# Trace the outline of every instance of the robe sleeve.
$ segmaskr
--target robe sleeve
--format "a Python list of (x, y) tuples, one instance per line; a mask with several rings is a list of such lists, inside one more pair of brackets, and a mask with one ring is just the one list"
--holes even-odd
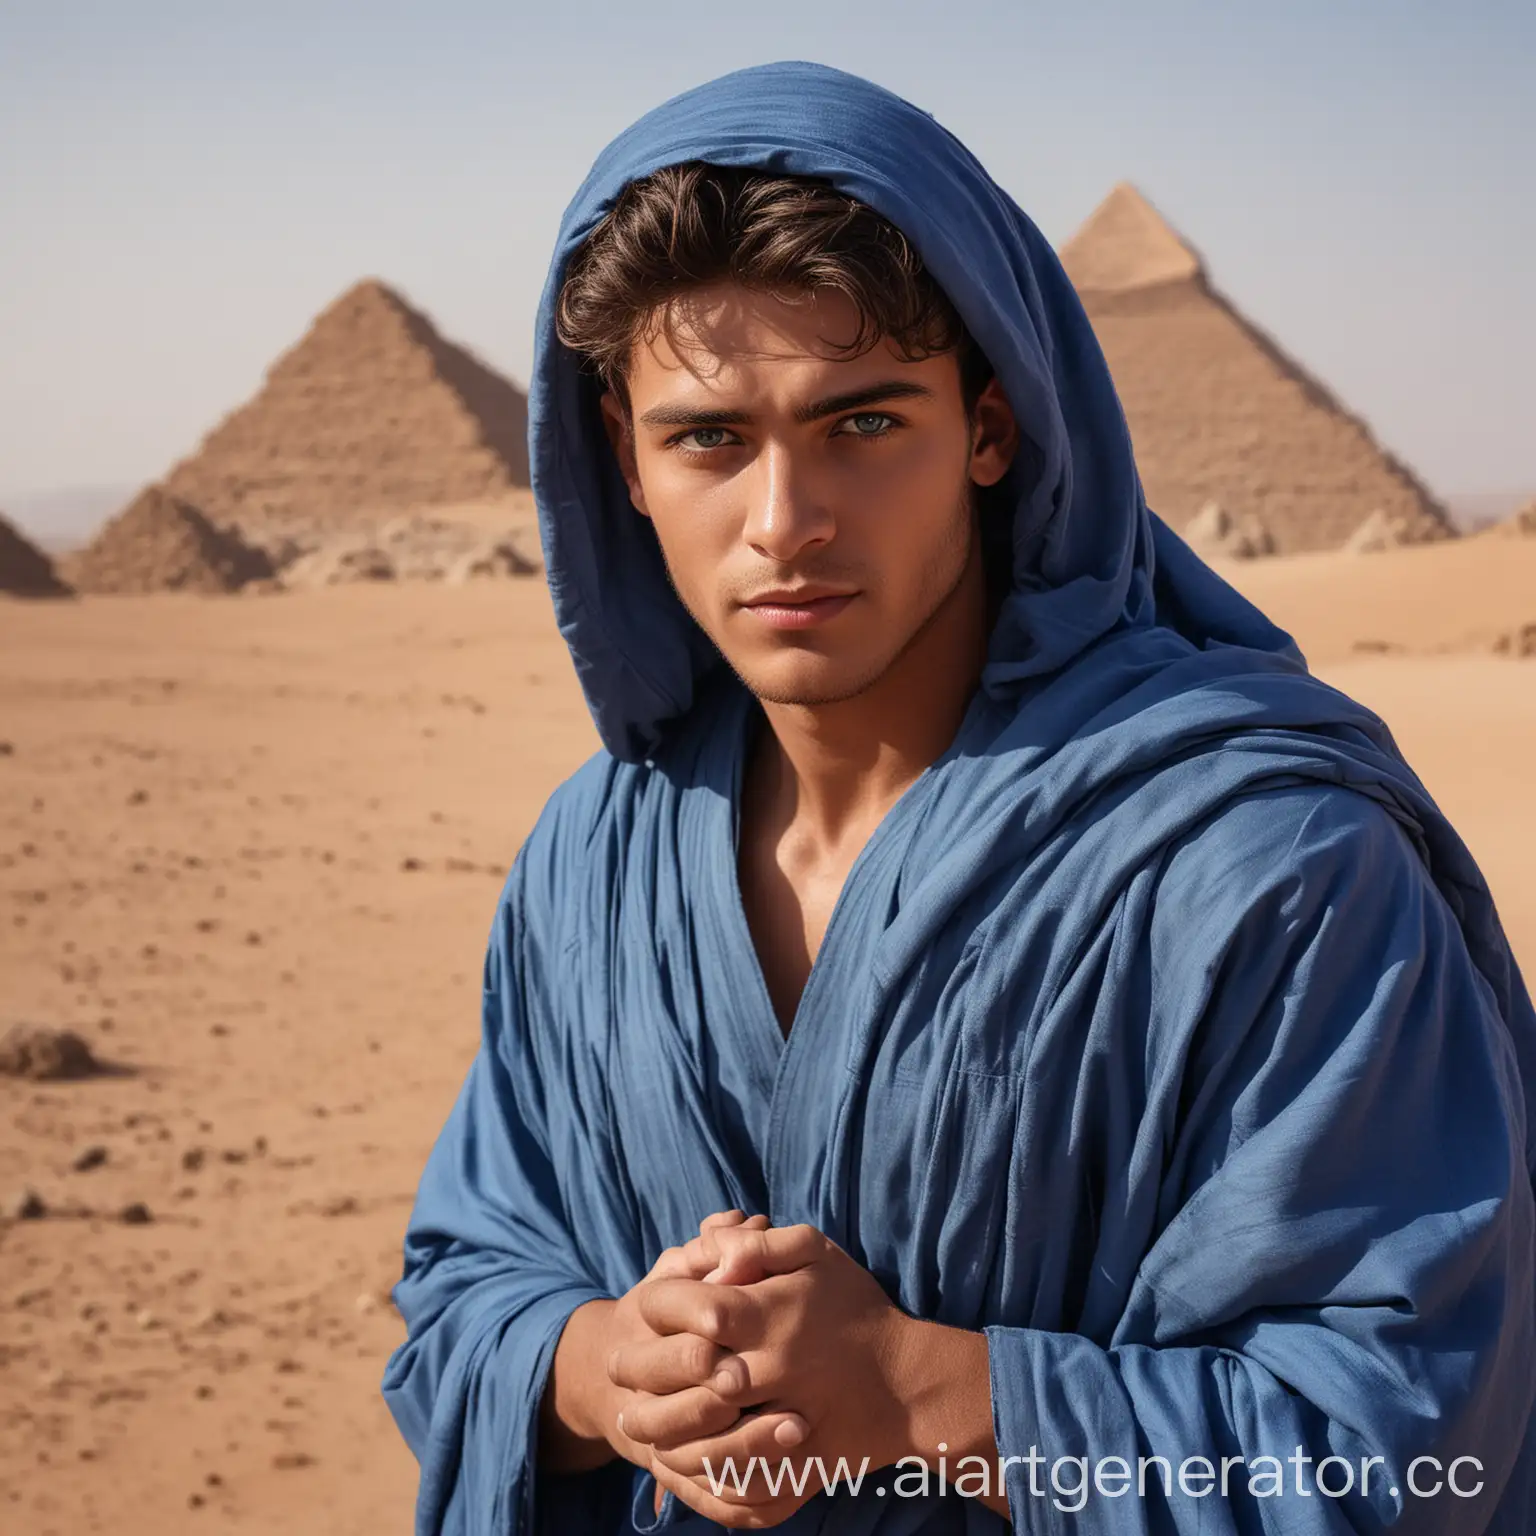
[(535, 1472), (540, 1402), (560, 1333), (578, 1305), (606, 1295), (579, 1255), (550, 1155), (544, 1104), (560, 1086), (541, 1081), (528, 1016), (525, 940), (519, 900), (522, 856), (508, 882), (486, 957), (481, 1046), (423, 1173), (405, 1239), (404, 1274), (392, 1293), (409, 1333), (388, 1363), (382, 1387), (386, 1402), (421, 1468), (415, 1530), (421, 1536), (531, 1536), (533, 1532), (617, 1529), (616, 1501), (627, 1498), (633, 1469), (618, 1461), (590, 1472), (558, 1476)]
[[(1351, 794), (1332, 791), (1259, 800), (1187, 842), (1166, 862), (1147, 941), (1153, 1041), (1182, 1038), (1185, 1062), (1165, 1145), (1159, 1216), (1111, 1339), (1002, 1326), (987, 1327), (994, 1428), (1001, 1455), (1042, 1459), (1009, 1466), (1004, 1476), (1015, 1530), (1091, 1533), (1430, 1532), (1470, 1536), (1487, 1530), (1529, 1432), (1536, 1368), (1532, 1193), (1522, 1092), (1507, 1024), (1414, 845), (1385, 812)], [(1063, 1457), (1087, 1457), (1081, 1511), (1074, 1514), (1078, 1467), (1052, 1468)]]

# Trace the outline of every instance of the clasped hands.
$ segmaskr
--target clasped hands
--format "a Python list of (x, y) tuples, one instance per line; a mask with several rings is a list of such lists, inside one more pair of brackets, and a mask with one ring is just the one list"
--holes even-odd
[[(667, 1488), (696, 1511), (726, 1526), (754, 1529), (778, 1525), (821, 1489), (821, 1477), (790, 1478), (816, 1457), (830, 1480), (843, 1456), (849, 1471), (891, 1465), (911, 1450), (909, 1395), (914, 1357), (912, 1329), (926, 1327), (894, 1307), (874, 1277), (827, 1237), (807, 1224), (771, 1229), (766, 1218), (731, 1210), (704, 1219), (697, 1239), (665, 1251), (647, 1276), (614, 1305), (606, 1338), (608, 1438), (620, 1455), (654, 1473), (658, 1514)], [(778, 1482), (776, 1493), (763, 1474), (765, 1463)]]

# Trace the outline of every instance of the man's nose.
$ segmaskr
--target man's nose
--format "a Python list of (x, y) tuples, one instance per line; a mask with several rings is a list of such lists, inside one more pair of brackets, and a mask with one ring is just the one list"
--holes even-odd
[(786, 447), (770, 443), (757, 458), (743, 537), (751, 547), (766, 558), (781, 562), (790, 561), (811, 545), (830, 541), (834, 530), (834, 519), (824, 497), (818, 493), (813, 477)]

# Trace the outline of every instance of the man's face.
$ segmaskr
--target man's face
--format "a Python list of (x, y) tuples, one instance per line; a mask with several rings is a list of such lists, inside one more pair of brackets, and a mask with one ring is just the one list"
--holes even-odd
[(848, 699), (871, 687), (954, 600), (982, 601), (972, 490), (1002, 477), (1016, 441), (1011, 414), (995, 382), (968, 420), (954, 354), (907, 362), (888, 341), (855, 358), (841, 358), (829, 344), (853, 338), (855, 307), (840, 293), (775, 297), (723, 284), (692, 292), (674, 312), (675, 347), (664, 332), (636, 347), (629, 373), (630, 417), (612, 394), (604, 398), (605, 420), (636, 507), (652, 521), (673, 584), (685, 606), (753, 692), (771, 703), (817, 705)]

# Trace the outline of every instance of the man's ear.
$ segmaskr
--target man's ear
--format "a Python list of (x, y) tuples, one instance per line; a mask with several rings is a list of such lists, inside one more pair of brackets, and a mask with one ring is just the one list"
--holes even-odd
[(1018, 450), (1020, 434), (1016, 419), (999, 382), (994, 375), (978, 397), (972, 416), (972, 451), (969, 468), (970, 477), (976, 485), (985, 487), (997, 484), (1008, 470)]
[(633, 429), (628, 412), (613, 390), (609, 390), (602, 396), (600, 404), (605, 428), (612, 448), (629, 491), (631, 502), (640, 514), (649, 517), (637, 467)]

